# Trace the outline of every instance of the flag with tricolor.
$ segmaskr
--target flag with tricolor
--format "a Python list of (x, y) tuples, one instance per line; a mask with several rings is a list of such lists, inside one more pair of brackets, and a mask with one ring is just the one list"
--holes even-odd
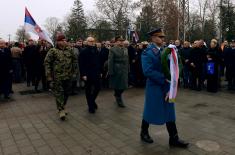
[(178, 86), (179, 74), (178, 58), (177, 53), (177, 49), (175, 45), (170, 45), (167, 47), (169, 47), (171, 51), (170, 58), (170, 68), (171, 80), (169, 96), (169, 102), (170, 102), (174, 103), (176, 98)]
[(40, 28), (40, 27), (35, 21), (29, 12), (27, 8), (25, 8), (25, 15), (24, 28), (26, 32), (31, 32), (39, 36), (39, 38), (43, 39), (47, 41), (53, 45), (53, 42), (52, 41), (45, 31)]

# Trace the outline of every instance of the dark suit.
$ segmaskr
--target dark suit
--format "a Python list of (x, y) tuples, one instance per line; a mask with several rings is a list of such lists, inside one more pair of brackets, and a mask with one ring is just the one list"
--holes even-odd
[(233, 48), (229, 48), (225, 50), (224, 53), (224, 60), (226, 68), (226, 74), (228, 82), (228, 89), (235, 89), (235, 48), (231, 49)]
[[(197, 90), (201, 90), (203, 79), (203, 69), (205, 61), (205, 55), (204, 50), (203, 50), (200, 48), (194, 48), (191, 50), (190, 59), (190, 63), (194, 63), (195, 67), (192, 67), (191, 65), (192, 77), (192, 88)], [(198, 79), (198, 83), (197, 81)]]
[(24, 63), (26, 67), (27, 77), (27, 84), (29, 87), (30, 83), (31, 82), (35, 83), (34, 78), (35, 73), (34, 66), (35, 68), (35, 63), (37, 64), (38, 61), (37, 56), (40, 54), (37, 51), (37, 47), (34, 45), (30, 45), (32, 46), (27, 46), (24, 51), (23, 53), (23, 57)]
[(10, 93), (11, 89), (12, 79), (12, 75), (10, 71), (13, 69), (11, 53), (10, 49), (6, 48), (2, 49), (0, 49), (0, 74), (1, 72), (0, 79), (0, 93), (3, 93), (5, 97), (8, 97)]
[(99, 92), (100, 88), (101, 67), (99, 52), (98, 52), (96, 47), (88, 46), (82, 50), (79, 56), (79, 63), (80, 73), (81, 77), (87, 76), (87, 81), (85, 81), (86, 87), (86, 97), (88, 105), (89, 111), (93, 113), (97, 107), (95, 100)]
[[(184, 88), (186, 88), (191, 87), (192, 83), (191, 84), (192, 80), (192, 79), (189, 68), (190, 68), (189, 60), (190, 58), (190, 53), (192, 49), (190, 48), (183, 48), (181, 51), (180, 56), (181, 54), (181, 58), (183, 65), (183, 76)], [(188, 60), (188, 62), (185, 61)]]

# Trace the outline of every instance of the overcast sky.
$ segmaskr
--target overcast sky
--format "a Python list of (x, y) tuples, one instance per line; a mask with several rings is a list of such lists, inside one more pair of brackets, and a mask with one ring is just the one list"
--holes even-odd
[[(1, 20), (0, 25), (0, 38), (4, 38), (4, 39), (8, 40), (8, 35), (11, 34), (11, 39), (15, 40), (15, 34), (16, 30), (20, 25), (24, 25), (24, 12), (25, 6), (26, 6), (33, 17), (39, 26), (40, 25), (43, 29), (43, 25), (45, 24), (45, 19), (48, 17), (58, 17), (62, 22), (64, 18), (64, 17), (69, 14), (71, 9), (73, 5), (74, 0), (0, 0), (0, 16)], [(81, 0), (84, 9), (86, 15), (86, 13), (95, 9), (95, 0)], [(191, 4), (190, 10), (191, 9), (195, 9), (196, 7), (195, 3), (199, 1), (197, 0), (190, 0)], [(232, 0), (233, 4), (235, 3), (235, 0)], [(191, 3), (193, 2), (194, 4)]]
[[(40, 25), (42, 28), (45, 23), (45, 19), (48, 17), (57, 17), (62, 21), (67, 14), (69, 14), (71, 9), (73, 5), (74, 0), (0, 0), (0, 21), (1, 19), (0, 26), (0, 38), (2, 38), (8, 40), (8, 34), (11, 34), (11, 38), (15, 40), (15, 34), (16, 30), (20, 25), (24, 25), (24, 12), (25, 6), (26, 6), (33, 17), (39, 26)], [(90, 11), (94, 9), (95, 7), (95, 0), (81, 0), (82, 3), (85, 11)]]

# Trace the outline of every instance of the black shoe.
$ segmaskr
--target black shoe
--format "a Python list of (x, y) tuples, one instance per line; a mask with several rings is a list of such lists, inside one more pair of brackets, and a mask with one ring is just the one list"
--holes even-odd
[(94, 105), (95, 110), (99, 109), (98, 108), (98, 106), (95, 102)]
[(234, 89), (232, 87), (228, 87), (227, 91), (228, 89), (230, 91)]
[(78, 94), (79, 93), (73, 92), (69, 95), (73, 96)]
[(141, 138), (141, 140), (147, 143), (153, 143), (154, 142), (152, 138), (150, 137), (148, 133), (145, 133), (141, 132), (141, 136), (140, 134)]
[(185, 142), (184, 141), (179, 139), (180, 138), (175, 138), (177, 139), (170, 139), (169, 141), (169, 145), (172, 147), (185, 148), (187, 148), (189, 145), (189, 143)]
[(41, 93), (41, 91), (37, 89), (35, 89), (35, 93)]
[(8, 96), (4, 96), (4, 99), (8, 99), (7, 100), (11, 98)]
[(95, 113), (95, 109), (89, 109), (89, 113), (94, 114)]
[(122, 98), (120, 97), (116, 97), (116, 103), (117, 103), (119, 107), (124, 108), (126, 107), (124, 103), (123, 102)]
[(122, 102), (118, 102), (118, 106), (122, 108), (125, 108), (126, 107), (124, 103)]
[(203, 89), (199, 88), (196, 88), (196, 91), (201, 91)]

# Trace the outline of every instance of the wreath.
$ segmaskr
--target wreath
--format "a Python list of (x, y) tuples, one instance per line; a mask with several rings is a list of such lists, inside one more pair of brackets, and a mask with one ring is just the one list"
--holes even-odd
[[(165, 76), (168, 80), (171, 80), (171, 76), (169, 66), (169, 56), (171, 53), (171, 48), (167, 47), (167, 49), (166, 47), (162, 53), (161, 58), (162, 70)], [(183, 67), (181, 59), (177, 51), (178, 60), (179, 72), (180, 76), (182, 72), (182, 65)]]

